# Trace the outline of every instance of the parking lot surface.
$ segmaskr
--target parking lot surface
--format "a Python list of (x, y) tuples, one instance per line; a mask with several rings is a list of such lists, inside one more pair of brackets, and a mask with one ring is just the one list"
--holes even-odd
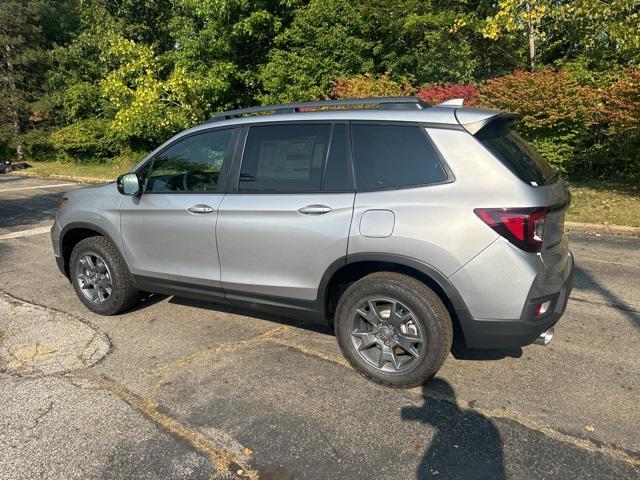
[(0, 479), (141, 478), (385, 479), (398, 478), (479, 479), (640, 479), (640, 239), (569, 234), (577, 266), (574, 290), (566, 312), (556, 328), (556, 335), (549, 347), (531, 346), (509, 351), (475, 351), (456, 346), (437, 377), (419, 389), (393, 390), (366, 381), (345, 364), (330, 330), (277, 317), (175, 297), (151, 296), (128, 314), (102, 318), (85, 309), (55, 265), (48, 233), (61, 193), (76, 186), (63, 182), (2, 175), (0, 179)]

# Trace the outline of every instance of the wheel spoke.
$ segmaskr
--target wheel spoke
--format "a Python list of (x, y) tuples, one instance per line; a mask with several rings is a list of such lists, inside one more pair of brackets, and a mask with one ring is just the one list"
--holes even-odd
[(97, 286), (96, 289), (97, 294), (100, 302), (104, 302), (105, 298), (106, 298), (105, 296), (103, 287), (99, 286)]
[(96, 263), (96, 268), (100, 273), (104, 273), (106, 269), (105, 263), (99, 258), (97, 258)]
[(360, 351), (365, 350), (377, 344), (378, 341), (374, 333), (370, 332), (362, 332), (356, 331), (351, 334), (360, 339), (360, 345), (356, 348)]
[(378, 367), (382, 369), (388, 361), (393, 365), (395, 370), (399, 370), (399, 365), (396, 357), (394, 353), (392, 348), (387, 345), (383, 345), (381, 354), (378, 363)]
[(413, 319), (412, 313), (407, 313), (401, 314), (396, 307), (398, 303), (395, 303), (390, 316), (390, 322), (394, 327), (398, 327), (403, 324), (412, 319)]
[(87, 255), (85, 258), (87, 267), (88, 268), (93, 272), (95, 271), (95, 264), (91, 256)]
[(404, 335), (400, 334), (396, 340), (397, 344), (404, 350), (408, 353), (412, 355), (413, 357), (418, 358), (419, 354), (414, 345), (417, 343), (423, 343), (421, 338), (408, 335)]
[(375, 327), (379, 326), (381, 322), (381, 318), (373, 302), (369, 301), (368, 304), (370, 309), (367, 311), (361, 308), (357, 310), (357, 313), (369, 323)]
[(88, 287), (84, 290), (88, 298), (93, 302), (94, 302), (98, 299), (98, 295), (97, 290), (95, 286), (92, 286)]

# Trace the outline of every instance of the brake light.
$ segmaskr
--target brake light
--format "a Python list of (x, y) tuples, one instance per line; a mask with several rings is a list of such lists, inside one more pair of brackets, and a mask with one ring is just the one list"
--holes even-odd
[(535, 207), (533, 208), (480, 208), (474, 209), (474, 213), (495, 231), (519, 248), (529, 252), (540, 252), (543, 242), (545, 220), (548, 209)]

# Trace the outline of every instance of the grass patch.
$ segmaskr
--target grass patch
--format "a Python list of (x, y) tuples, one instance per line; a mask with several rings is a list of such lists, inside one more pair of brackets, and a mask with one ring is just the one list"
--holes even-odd
[(76, 179), (80, 180), (84, 179), (97, 182), (102, 181), (107, 182), (114, 181), (121, 174), (129, 172), (135, 164), (123, 162), (121, 163), (84, 163), (62, 162), (42, 162), (28, 161), (32, 168), (17, 171), (17, 175), (23, 175), (36, 176), (46, 178), (63, 178)]
[[(613, 225), (640, 227), (640, 186), (600, 181), (576, 181), (571, 184), (572, 202), (567, 215), (567, 221)], [(29, 162), (34, 168), (18, 171), (18, 174), (32, 175), (42, 177), (78, 179), (89, 179), (93, 181), (114, 181), (118, 175), (128, 172), (133, 167), (135, 163), (93, 163)]]
[(570, 188), (572, 195), (572, 202), (566, 217), (567, 221), (613, 225), (640, 227), (640, 185), (626, 185), (607, 182), (587, 181), (585, 182), (573, 182)]

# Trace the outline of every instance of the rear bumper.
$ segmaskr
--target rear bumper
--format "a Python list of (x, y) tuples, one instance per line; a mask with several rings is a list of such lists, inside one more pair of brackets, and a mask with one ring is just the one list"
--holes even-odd
[[(537, 339), (539, 335), (556, 324), (564, 312), (573, 286), (574, 266), (573, 256), (571, 254), (568, 261), (566, 278), (559, 291), (541, 297), (533, 295), (528, 298), (520, 318), (507, 320), (479, 319), (471, 317), (466, 309), (456, 310), (462, 327), (466, 345), (470, 348), (494, 349), (501, 348), (515, 348), (531, 344)], [(552, 301), (548, 313), (537, 319), (534, 315), (535, 305), (546, 301)]]

